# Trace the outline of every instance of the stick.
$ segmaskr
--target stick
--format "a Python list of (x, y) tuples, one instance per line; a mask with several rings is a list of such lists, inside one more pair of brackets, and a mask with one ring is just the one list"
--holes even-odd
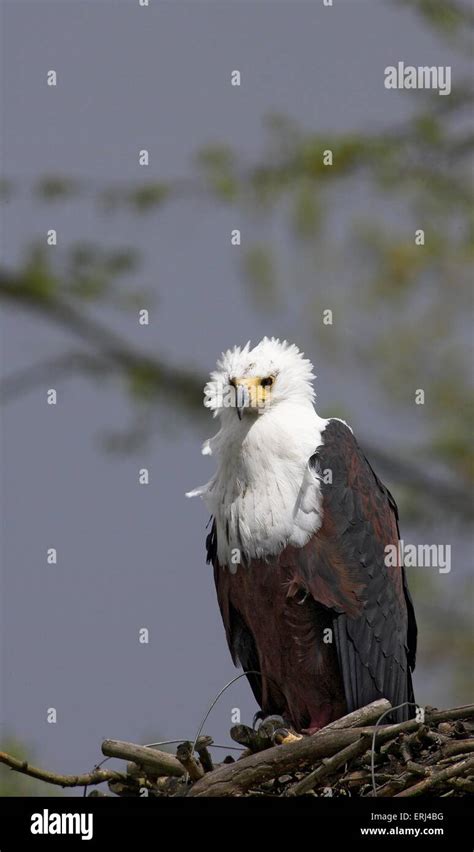
[(106, 781), (115, 780), (126, 781), (126, 775), (112, 770), (95, 769), (88, 773), (77, 775), (63, 775), (54, 773), (31, 765), (26, 761), (22, 761), (4, 752), (0, 752), (0, 762), (8, 766), (13, 770), (18, 772), (48, 783), (64, 787), (87, 786), (99, 784)]
[(466, 754), (474, 751), (474, 738), (466, 740), (459, 740), (449, 741), (442, 745), (439, 750), (430, 756), (426, 763), (429, 766), (437, 763), (441, 760), (455, 755)]
[(179, 761), (188, 773), (191, 781), (198, 781), (204, 774), (204, 770), (194, 757), (193, 752), (193, 745), (190, 741), (186, 741), (178, 746), (176, 754)]
[(300, 781), (293, 785), (286, 791), (286, 795), (291, 796), (301, 795), (309, 792), (319, 785), (321, 781), (355, 757), (359, 756), (367, 750), (370, 742), (370, 736), (365, 735), (350, 745), (338, 752), (332, 758), (324, 758), (320, 766)]
[(386, 699), (379, 699), (342, 717), (324, 727), (324, 730), (344, 729), (365, 726), (376, 722), (382, 714), (391, 709), (391, 703)]
[(102, 744), (102, 753), (107, 756), (121, 758), (126, 760), (130, 760), (152, 771), (156, 776), (175, 776), (179, 777), (185, 774), (185, 770), (177, 758), (170, 754), (155, 749), (126, 742), (113, 740), (105, 740)]
[(433, 774), (429, 777), (418, 783), (411, 786), (397, 794), (395, 797), (412, 797), (422, 795), (452, 777), (461, 775), (474, 769), (474, 757), (471, 757), (441, 771)]
[(474, 794), (474, 781), (469, 779), (459, 778), (454, 778), (451, 782), (452, 786), (456, 789), (461, 791), (465, 793)]
[(196, 742), (195, 749), (199, 756), (201, 764), (205, 772), (213, 771), (214, 767), (211, 755), (207, 748), (213, 744), (213, 739), (209, 736), (200, 736)]
[(240, 796), (251, 788), (293, 770), (300, 765), (314, 763), (318, 760), (331, 755), (360, 738), (360, 730), (323, 730), (293, 743), (276, 746), (241, 759), (235, 763), (221, 766), (213, 772), (208, 774), (190, 789), (187, 796)]
[(427, 710), (426, 713), (427, 721), (432, 724), (436, 724), (443, 721), (462, 720), (474, 717), (474, 704), (469, 704), (449, 710)]

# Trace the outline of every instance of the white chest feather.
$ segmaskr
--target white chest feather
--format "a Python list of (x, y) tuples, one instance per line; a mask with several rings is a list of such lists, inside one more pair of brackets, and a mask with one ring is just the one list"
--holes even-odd
[(226, 418), (216, 436), (204, 445), (203, 453), (217, 456), (218, 465), (216, 473), (210, 482), (192, 492), (188, 496), (200, 495), (215, 518), (217, 527), (218, 557), (220, 564), (237, 568), (240, 561), (277, 555), (288, 545), (303, 546), (322, 524), (321, 507), (322, 499), (319, 479), (309, 466), (308, 460), (322, 442), (322, 434), (328, 421), (318, 417), (312, 405), (280, 405), (273, 411), (257, 417), (245, 416), (241, 423), (235, 416)]

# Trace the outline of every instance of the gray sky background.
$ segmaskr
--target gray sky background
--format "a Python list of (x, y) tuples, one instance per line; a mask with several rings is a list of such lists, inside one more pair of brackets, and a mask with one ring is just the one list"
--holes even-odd
[[(414, 64), (453, 64), (453, 79), (457, 62), (410, 12), (395, 11), (380, 0), (336, 0), (332, 10), (317, 2), (174, 0), (143, 9), (131, 0), (2, 2), (2, 109), (4, 174), (21, 180), (24, 191), (9, 204), (3, 230), (3, 259), (14, 266), (29, 240), (43, 237), (48, 228), (58, 227), (60, 246), (83, 238), (110, 247), (133, 246), (143, 253), (143, 267), (131, 278), (131, 287), (151, 289), (157, 299), (150, 328), (139, 328), (134, 314), (97, 311), (134, 344), (209, 372), (222, 348), (273, 333), (295, 339), (315, 361), (318, 343), (298, 334), (298, 321), (290, 303), (266, 321), (247, 298), (229, 236), (232, 227), (254, 227), (217, 203), (202, 200), (178, 201), (149, 217), (98, 214), (89, 200), (52, 205), (33, 204), (27, 187), (43, 173), (88, 177), (95, 186), (189, 175), (197, 148), (209, 142), (228, 142), (250, 162), (257, 161), (264, 137), (263, 118), (273, 111), (298, 119), (304, 127), (339, 131), (377, 128), (401, 119), (414, 102), (383, 88), (383, 69), (401, 59)], [(150, 448), (130, 458), (104, 454), (98, 439), (104, 430), (124, 427), (130, 418), (130, 402), (113, 384), (98, 386), (79, 378), (54, 382), (60, 401), (55, 408), (45, 405), (45, 384), (8, 406), (3, 413), (2, 645), (1, 712), (4, 729), (34, 746), (38, 763), (65, 773), (87, 770), (99, 759), (101, 739), (192, 738), (211, 699), (234, 674), (216, 602), (211, 572), (204, 562), (206, 510), (198, 500), (187, 501), (183, 493), (209, 478), (213, 464), (200, 456), (201, 441), (216, 430), (212, 421), (206, 430), (167, 412), (168, 430), (158, 433)], [(331, 404), (343, 399), (352, 412), (351, 424), (378, 438), (400, 429), (388, 402), (372, 387), (316, 362), (320, 413), (331, 414)], [(69, 348), (69, 338), (42, 321), (3, 310), (2, 370), (4, 374)], [(256, 708), (244, 678), (222, 697), (204, 729), (218, 742), (228, 742), (231, 708), (240, 707), (243, 721), (250, 721)], [(436, 674), (424, 675), (422, 661), (416, 682), (420, 701), (430, 704), (458, 703)], [(137, 166), (137, 151), (145, 146), (152, 154), (148, 171)], [(139, 487), (136, 473), (142, 465), (151, 468), (151, 485)], [(243, 87), (233, 90), (228, 79), (234, 67), (242, 71)], [(57, 89), (47, 88), (44, 75), (52, 67), (59, 73)], [(46, 566), (46, 548), (58, 548), (59, 565)], [(149, 627), (150, 645), (138, 644), (138, 629)], [(58, 723), (46, 723), (47, 707), (57, 708)], [(368, 203), (363, 191), (347, 204)], [(409, 441), (414, 424), (404, 423)]]

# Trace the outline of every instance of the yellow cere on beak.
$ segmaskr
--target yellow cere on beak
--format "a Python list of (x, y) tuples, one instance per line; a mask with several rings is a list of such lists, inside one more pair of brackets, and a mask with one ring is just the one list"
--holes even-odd
[(263, 408), (268, 403), (271, 389), (270, 384), (266, 385), (262, 385), (262, 377), (242, 377), (233, 379), (230, 383), (236, 388), (236, 404), (237, 412), (241, 418), (242, 408), (258, 409)]

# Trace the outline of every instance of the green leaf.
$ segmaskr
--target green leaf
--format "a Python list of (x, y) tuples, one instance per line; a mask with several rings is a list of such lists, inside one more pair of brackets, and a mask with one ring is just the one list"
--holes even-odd
[(197, 154), (196, 161), (198, 166), (202, 171), (212, 190), (220, 200), (228, 202), (235, 200), (238, 188), (238, 183), (234, 170), (234, 156), (232, 151), (228, 146), (220, 145), (215, 145), (204, 148)]
[(70, 178), (55, 176), (45, 176), (37, 182), (35, 190), (36, 195), (43, 200), (48, 201), (53, 201), (62, 200), (70, 197), (77, 193), (79, 187), (78, 182)]
[(320, 204), (316, 195), (316, 189), (313, 181), (307, 180), (303, 180), (296, 189), (294, 202), (293, 221), (293, 228), (297, 237), (304, 240), (315, 237), (321, 225), (322, 215)]
[(162, 205), (168, 197), (170, 193), (170, 188), (167, 184), (161, 183), (148, 183), (128, 193), (127, 200), (141, 213), (147, 213)]
[(247, 250), (243, 263), (245, 276), (247, 281), (248, 287), (256, 303), (265, 308), (274, 307), (276, 286), (275, 281), (275, 267), (273, 258), (269, 247), (262, 244), (256, 244)]

